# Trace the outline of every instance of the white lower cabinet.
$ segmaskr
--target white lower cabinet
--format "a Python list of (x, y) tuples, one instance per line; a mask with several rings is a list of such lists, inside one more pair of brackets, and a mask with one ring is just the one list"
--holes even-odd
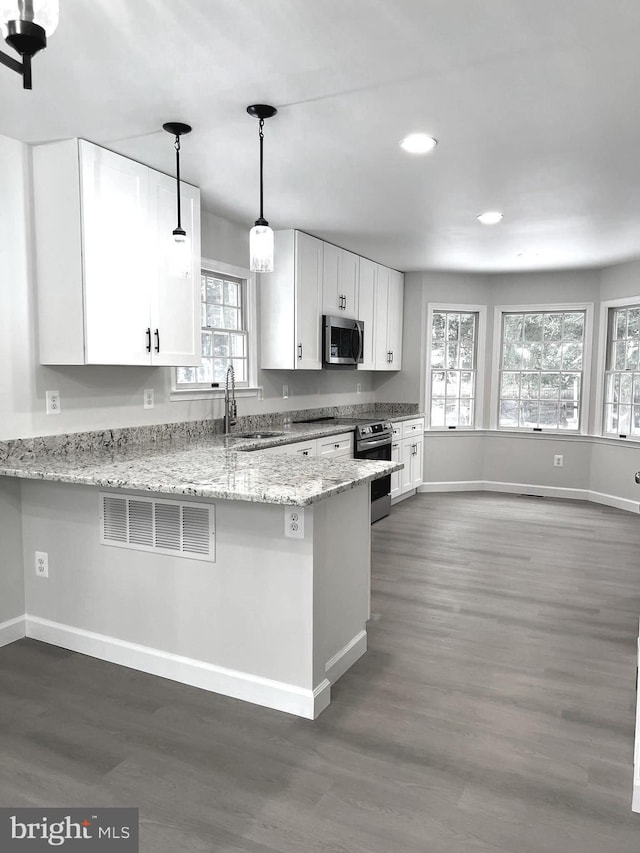
[(341, 459), (353, 459), (353, 432), (348, 432), (321, 438), (302, 441), (292, 441), (288, 443), (266, 448), (260, 452), (275, 454), (285, 454), (309, 457), (316, 457), (329, 458), (334, 460)]
[(349, 432), (317, 440), (317, 455), (324, 458), (339, 459), (349, 459), (353, 458), (354, 442), (353, 432)]
[(417, 418), (394, 425), (394, 434), (392, 446), (392, 459), (403, 462), (404, 468), (396, 474), (392, 475), (391, 492), (392, 499), (414, 491), (423, 481), (424, 420), (423, 418)]
[[(401, 453), (401, 428), (396, 429), (394, 426), (394, 436), (392, 441), (391, 462), (398, 463), (402, 462)], [(402, 471), (397, 471), (391, 474), (391, 484), (390, 495), (392, 500), (400, 496), (401, 494), (401, 479)]]
[(284, 444), (269, 448), (265, 448), (262, 452), (273, 454), (290, 455), (298, 455), (308, 457), (317, 456), (317, 440), (311, 440), (309, 441), (301, 441)]

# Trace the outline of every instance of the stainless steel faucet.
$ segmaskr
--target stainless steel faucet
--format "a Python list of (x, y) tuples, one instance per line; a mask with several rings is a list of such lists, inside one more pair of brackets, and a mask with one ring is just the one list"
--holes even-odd
[(223, 425), (225, 434), (230, 434), (232, 426), (236, 425), (237, 415), (237, 405), (235, 397), (235, 372), (233, 366), (229, 365), (226, 372), (225, 393), (225, 411)]

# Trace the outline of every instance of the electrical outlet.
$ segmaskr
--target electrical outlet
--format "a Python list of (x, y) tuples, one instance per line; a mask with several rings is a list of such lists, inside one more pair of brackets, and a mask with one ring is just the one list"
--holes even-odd
[(144, 409), (154, 409), (154, 389), (145, 389), (143, 397), (143, 405)]
[(283, 384), (282, 389), (282, 395), (283, 399), (288, 399), (289, 393), (288, 385), (287, 384)]
[(41, 552), (35, 551), (35, 572), (37, 577), (49, 578), (48, 561), (48, 552)]
[(57, 390), (48, 390), (46, 393), (46, 413), (49, 415), (56, 415), (60, 413), (61, 407), (60, 392)]
[(361, 393), (361, 387), (362, 389), (361, 383), (357, 383), (356, 388), (356, 393), (359, 394)]
[(285, 537), (303, 539), (304, 537), (304, 507), (293, 507), (289, 506), (284, 508)]
[(554, 467), (563, 467), (563, 455), (559, 454), (553, 456), (553, 463)]

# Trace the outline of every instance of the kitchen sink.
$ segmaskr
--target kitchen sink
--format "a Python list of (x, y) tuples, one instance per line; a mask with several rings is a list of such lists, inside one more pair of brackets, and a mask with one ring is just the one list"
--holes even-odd
[(260, 439), (276, 437), (284, 435), (284, 432), (270, 431), (257, 431), (255, 432), (237, 433), (233, 433), (228, 437), (232, 437), (246, 439)]

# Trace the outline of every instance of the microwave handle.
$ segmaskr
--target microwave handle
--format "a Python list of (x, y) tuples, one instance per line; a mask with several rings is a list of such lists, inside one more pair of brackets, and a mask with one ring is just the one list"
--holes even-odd
[(358, 334), (358, 346), (357, 351), (354, 350), (353, 345), (353, 334), (352, 337), (352, 354), (354, 358), (355, 363), (359, 363), (361, 359), (362, 355), (363, 345), (363, 338), (362, 331), (360, 327), (360, 324), (356, 321), (354, 329)]

